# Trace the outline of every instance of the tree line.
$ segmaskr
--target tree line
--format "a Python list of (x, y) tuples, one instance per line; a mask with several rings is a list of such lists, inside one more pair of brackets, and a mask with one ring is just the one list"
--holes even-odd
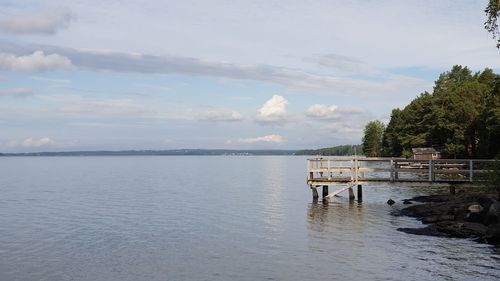
[(310, 155), (333, 156), (340, 156), (355, 155), (359, 155), (363, 153), (361, 145), (340, 145), (338, 146), (330, 147), (326, 148), (322, 148), (314, 150), (300, 150), (295, 153), (295, 155)]
[(363, 151), (366, 156), (405, 157), (410, 157), (412, 153), (411, 149), (418, 147), (432, 147), (443, 153), (445, 157), (456, 158), (491, 158), (500, 156), (500, 76), (487, 68), (481, 72), (472, 73), (468, 68), (456, 65), (449, 71), (442, 73), (436, 81), (432, 93), (426, 92), (421, 94), (402, 109), (397, 108), (392, 110), (390, 121), (386, 126), (378, 120), (369, 122), (365, 127), (363, 139)]

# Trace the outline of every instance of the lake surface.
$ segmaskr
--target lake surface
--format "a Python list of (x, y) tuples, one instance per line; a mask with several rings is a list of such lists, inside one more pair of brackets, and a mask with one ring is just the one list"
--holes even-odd
[[(0, 280), (295, 280), (500, 280), (500, 249), (466, 240), (419, 236), (398, 232), (397, 227), (418, 227), (421, 223), (410, 218), (391, 216), (391, 211), (403, 207), (399, 200), (421, 194), (437, 193), (438, 189), (379, 186), (364, 186), (364, 203), (351, 203), (344, 197), (334, 199), (329, 205), (313, 204), (311, 192), (306, 184), (306, 157), (266, 156), (179, 156), (121, 156), (117, 157), (24, 157), (0, 158)], [(392, 207), (385, 203), (389, 197), (399, 202)]]

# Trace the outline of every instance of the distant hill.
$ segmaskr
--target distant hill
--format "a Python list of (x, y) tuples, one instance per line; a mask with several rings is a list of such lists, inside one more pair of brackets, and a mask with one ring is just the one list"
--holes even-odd
[(295, 153), (295, 155), (310, 155), (333, 156), (341, 156), (356, 155), (354, 154), (361, 155), (362, 153), (362, 145), (339, 145), (341, 146), (336, 146), (327, 148), (323, 148), (314, 150), (300, 150)]
[(200, 156), (233, 155), (294, 155), (297, 150), (236, 150), (214, 149), (179, 149), (175, 150), (137, 150), (115, 151), (79, 151), (57, 152), (41, 152), (19, 153), (0, 153), (0, 157), (3, 156), (156, 156), (154, 155), (160, 156), (193, 155)]

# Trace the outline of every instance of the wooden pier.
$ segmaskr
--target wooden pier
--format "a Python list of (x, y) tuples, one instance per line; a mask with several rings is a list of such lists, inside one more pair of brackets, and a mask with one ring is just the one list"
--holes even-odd
[[(362, 201), (362, 184), (388, 184), (422, 186), (450, 186), (450, 192), (454, 193), (457, 186), (475, 186), (484, 181), (489, 166), (494, 160), (460, 159), (420, 160), (398, 158), (376, 158), (344, 157), (307, 159), (308, 172), (307, 183), (313, 191), (313, 199), (317, 200), (318, 196), (317, 188), (322, 186), (322, 197), (325, 202), (343, 191), (349, 190), (349, 199), (355, 199), (353, 187), (357, 186), (358, 201)], [(338, 186), (342, 188), (329, 194), (329, 186)]]

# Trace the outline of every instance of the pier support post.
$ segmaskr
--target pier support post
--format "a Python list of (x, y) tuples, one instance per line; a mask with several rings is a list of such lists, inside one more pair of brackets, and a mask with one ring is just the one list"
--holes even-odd
[(357, 194), (358, 202), (362, 202), (362, 196), (363, 198), (362, 191), (362, 186), (363, 185), (359, 184), (357, 186)]
[(329, 194), (328, 187), (328, 185), (323, 185), (322, 190), (322, 198), (323, 198)]
[(316, 187), (311, 187), (313, 198), (313, 203), (317, 203), (318, 199), (319, 195), (318, 197), (318, 192)]
[(450, 193), (451, 195), (455, 195), (456, 194), (456, 190), (455, 186), (451, 186), (449, 187)]
[(348, 189), (349, 195), (349, 199), (350, 201), (355, 199), (355, 197), (352, 187), (349, 187)]

